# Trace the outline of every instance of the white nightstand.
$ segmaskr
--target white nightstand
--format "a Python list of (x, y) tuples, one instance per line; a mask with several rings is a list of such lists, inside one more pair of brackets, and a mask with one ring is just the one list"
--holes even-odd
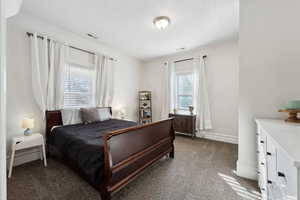
[(41, 159), (45, 160), (44, 161), (44, 166), (46, 167), (47, 165), (45, 149), (45, 145), (43, 136), (39, 133), (34, 133), (28, 136), (22, 136), (14, 137), (12, 140), (10, 167), (9, 170), (8, 178), (10, 178), (12, 174), (13, 166), (14, 161), (15, 151), (19, 150), (24, 149), (35, 147), (42, 147), (41, 152)]

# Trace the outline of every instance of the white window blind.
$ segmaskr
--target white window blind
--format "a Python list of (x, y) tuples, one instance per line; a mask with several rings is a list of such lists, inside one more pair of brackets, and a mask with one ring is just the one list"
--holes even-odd
[(83, 66), (71, 63), (67, 63), (66, 67), (64, 83), (64, 107), (70, 108), (79, 107), (87, 107), (94, 106), (95, 104), (95, 68), (90, 66)]
[(176, 76), (176, 106), (178, 110), (188, 110), (189, 108), (189, 106), (193, 106), (193, 91), (194, 87), (193, 80), (193, 73), (177, 73)]

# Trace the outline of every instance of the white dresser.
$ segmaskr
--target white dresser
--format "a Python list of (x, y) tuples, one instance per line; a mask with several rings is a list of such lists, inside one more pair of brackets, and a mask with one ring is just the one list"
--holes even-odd
[(258, 181), (262, 194), (262, 200), (300, 200), (300, 124), (287, 123), (282, 120), (268, 119), (256, 119), (257, 129), (257, 147), (258, 169)]

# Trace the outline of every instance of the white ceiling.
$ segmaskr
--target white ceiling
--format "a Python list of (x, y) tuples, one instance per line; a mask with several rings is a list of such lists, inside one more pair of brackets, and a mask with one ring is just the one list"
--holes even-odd
[[(238, 0), (87, 0), (25, 0), (23, 4), (22, 10), (32, 15), (82, 35), (89, 33), (96, 33), (99, 37), (99, 41), (121, 50), (133, 56), (144, 60), (175, 53), (178, 48), (184, 47), (188, 50), (214, 41), (237, 37), (238, 29)], [(171, 25), (166, 29), (161, 31), (154, 27), (152, 22), (153, 18), (161, 15), (165, 15), (171, 17)]]

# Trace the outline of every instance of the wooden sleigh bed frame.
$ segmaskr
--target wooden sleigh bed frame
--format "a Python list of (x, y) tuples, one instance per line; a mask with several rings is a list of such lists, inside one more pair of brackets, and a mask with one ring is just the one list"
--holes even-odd
[[(173, 119), (168, 119), (148, 124), (136, 126), (110, 132), (103, 137), (104, 149), (104, 156), (103, 181), (100, 186), (96, 186), (96, 188), (100, 193), (102, 200), (111, 200), (111, 194), (123, 187), (140, 174), (148, 167), (163, 157), (167, 155), (171, 158), (174, 158), (174, 145), (175, 133), (173, 127)], [(54, 111), (46, 111), (46, 141), (48, 141), (53, 126), (62, 125), (62, 119), (60, 110)]]

